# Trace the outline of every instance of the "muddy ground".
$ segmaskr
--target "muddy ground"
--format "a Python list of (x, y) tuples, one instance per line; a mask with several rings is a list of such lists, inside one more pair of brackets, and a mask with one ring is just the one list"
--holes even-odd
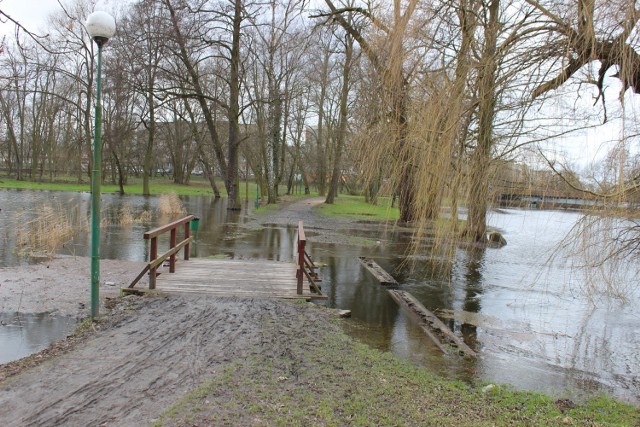
[(253, 354), (275, 354), (280, 350), (279, 340), (281, 336), (294, 336), (306, 341), (313, 332), (312, 326), (320, 317), (327, 316), (326, 312), (297, 304), (271, 300), (229, 299), (181, 296), (128, 298), (128, 302), (117, 305), (114, 316), (118, 318), (113, 323), (70, 351), (0, 383), (0, 416), (4, 426), (103, 425), (148, 425), (173, 403), (226, 365)]
[[(86, 257), (60, 256), (37, 264), (14, 267), (0, 268), (0, 312), (47, 313), (65, 316), (86, 317), (88, 313), (88, 301), (90, 301), (90, 258)], [(118, 297), (120, 287), (126, 287), (144, 267), (145, 263), (115, 260), (101, 260), (101, 269), (100, 294), (103, 306), (106, 300)]]
[[(279, 337), (288, 335), (306, 342), (313, 341), (314, 325), (330, 315), (328, 311), (310, 310), (302, 305), (279, 301), (176, 296), (127, 297), (110, 312), (105, 306), (114, 304), (120, 287), (126, 286), (143, 269), (144, 263), (102, 260), (100, 292), (102, 320), (97, 324), (42, 353), (0, 367), (0, 418), (3, 426), (42, 425), (145, 425), (153, 422), (160, 413), (223, 366), (251, 354), (274, 354), (280, 351)], [(84, 317), (88, 315), (90, 259), (80, 257), (59, 257), (39, 264), (0, 269), (0, 310), (6, 312), (39, 313), (43, 312)], [(295, 224), (302, 219), (308, 228), (336, 230), (337, 226), (348, 227), (350, 220), (327, 220), (312, 213), (311, 208), (322, 201), (321, 197), (290, 203), (282, 210), (257, 217), (253, 224)], [(340, 239), (336, 237), (326, 236), (327, 240)]]

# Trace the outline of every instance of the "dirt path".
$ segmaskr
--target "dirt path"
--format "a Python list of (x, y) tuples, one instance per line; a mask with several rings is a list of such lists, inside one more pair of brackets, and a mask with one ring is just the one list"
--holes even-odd
[(331, 224), (346, 225), (350, 222), (349, 220), (335, 219), (330, 219), (319, 216), (313, 212), (313, 208), (324, 202), (324, 197), (314, 197), (295, 201), (272, 213), (262, 214), (255, 219), (262, 224), (285, 225), (297, 225), (300, 220), (304, 221), (305, 226), (320, 228), (330, 228)]
[(325, 199), (323, 196), (304, 199), (290, 203), (279, 210), (272, 213), (262, 214), (256, 217), (252, 226), (274, 225), (279, 226), (296, 226), (301, 219), (304, 223), (305, 232), (313, 232), (311, 240), (318, 243), (367, 245), (367, 241), (353, 237), (360, 235), (366, 235), (384, 230), (407, 231), (407, 229), (393, 223), (384, 223), (358, 220), (347, 218), (324, 217), (315, 213), (313, 208), (323, 203)]
[[(31, 356), (28, 360), (0, 366), (0, 424), (4, 426), (43, 425), (147, 425), (183, 395), (196, 387), (205, 379), (214, 377), (217, 370), (248, 355), (276, 356), (284, 350), (280, 345), (283, 339), (313, 342), (317, 320), (328, 315), (326, 310), (310, 309), (302, 305), (272, 300), (228, 299), (180, 296), (143, 298), (129, 297), (110, 314), (103, 310), (108, 320), (99, 325), (97, 331), (76, 345), (61, 346), (61, 350)], [(89, 297), (89, 258), (61, 257), (42, 264), (0, 269), (0, 311), (45, 312), (86, 317)], [(331, 230), (349, 226), (349, 221), (329, 220), (313, 214), (312, 207), (322, 202), (322, 197), (293, 202), (277, 212), (256, 218), (259, 224), (290, 225), (303, 219), (307, 228)], [(142, 269), (143, 263), (104, 260), (101, 264), (101, 299), (115, 298), (118, 289), (126, 284)]]
[(284, 350), (279, 344), (284, 338), (306, 340), (315, 333), (313, 325), (319, 317), (326, 316), (326, 310), (312, 309), (299, 304), (270, 300), (232, 299), (174, 296), (135, 299), (132, 305), (123, 305), (121, 309), (130, 312), (114, 325), (81, 345), (73, 351), (47, 361), (39, 366), (0, 383), (0, 418), (3, 426), (102, 425), (116, 426), (147, 425), (155, 420), (159, 414), (187, 392), (195, 388), (205, 379), (215, 377), (216, 371), (226, 364), (240, 360), (245, 356), (259, 353), (266, 357), (274, 357)]

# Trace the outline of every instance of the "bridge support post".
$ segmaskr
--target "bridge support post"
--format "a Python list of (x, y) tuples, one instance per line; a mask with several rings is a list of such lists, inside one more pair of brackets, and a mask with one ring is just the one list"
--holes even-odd
[(303, 222), (299, 221), (298, 229), (297, 250), (297, 270), (296, 274), (297, 282), (297, 294), (302, 296), (303, 292), (304, 271), (305, 265), (305, 254), (306, 238), (304, 232), (303, 226)]

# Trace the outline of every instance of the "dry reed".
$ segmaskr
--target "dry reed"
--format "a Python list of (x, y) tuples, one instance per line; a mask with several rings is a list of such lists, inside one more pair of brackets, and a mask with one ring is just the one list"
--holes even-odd
[(159, 202), (159, 211), (161, 215), (172, 216), (176, 216), (183, 215), (187, 212), (183, 205), (178, 196), (175, 192), (170, 192), (161, 194)]
[(119, 211), (119, 215), (118, 216), (120, 225), (130, 225), (135, 223), (136, 221), (133, 214), (132, 209), (130, 206), (125, 204), (126, 205), (122, 205)]
[(151, 222), (151, 221), (153, 217), (151, 211), (147, 210), (145, 210), (141, 212), (137, 219), (137, 222), (143, 223), (147, 222)]
[(27, 212), (24, 212), (17, 217), (17, 234), (18, 254), (31, 256), (38, 255), (52, 257), (58, 249), (71, 239), (77, 230), (81, 228), (81, 224), (74, 222), (71, 217), (60, 213), (65, 211), (62, 209), (55, 209), (51, 206), (43, 206), (36, 214), (34, 218), (30, 220), (26, 220)]

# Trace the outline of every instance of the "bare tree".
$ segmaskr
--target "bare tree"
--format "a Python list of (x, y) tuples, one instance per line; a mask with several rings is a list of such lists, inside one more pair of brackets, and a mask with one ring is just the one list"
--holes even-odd
[(132, 83), (132, 89), (137, 93), (141, 94), (144, 101), (137, 110), (140, 120), (147, 132), (146, 144), (143, 151), (144, 155), (142, 163), (143, 185), (143, 195), (151, 195), (150, 184), (150, 178), (153, 172), (153, 152), (156, 136), (156, 111), (159, 97), (157, 83), (162, 69), (161, 67), (166, 55), (164, 40), (168, 30), (166, 20), (166, 12), (156, 0), (143, 0), (133, 5), (131, 13), (123, 17), (119, 23), (120, 30), (118, 37), (113, 41), (119, 54), (129, 59), (122, 65), (129, 71), (129, 78)]
[[(411, 75), (415, 68), (407, 66), (408, 51), (405, 46), (405, 39), (410, 28), (419, 0), (409, 0), (403, 9), (401, 1), (394, 1), (391, 12), (392, 22), (388, 25), (384, 23), (382, 18), (374, 15), (372, 11), (352, 6), (336, 7), (332, 0), (324, 0), (330, 11), (316, 16), (321, 17), (329, 17), (341, 25), (359, 45), (380, 78), (381, 95), (387, 106), (387, 122), (393, 142), (392, 153), (398, 166), (397, 190), (400, 197), (400, 220), (411, 221), (414, 217), (412, 207), (415, 202), (416, 183), (414, 179), (413, 167), (410, 161), (410, 148), (407, 143), (407, 137), (409, 122), (409, 94)], [(365, 35), (363, 31), (355, 27), (345, 14), (355, 14), (366, 17), (380, 33), (383, 41), (376, 46)]]
[(337, 196), (338, 184), (342, 174), (342, 155), (347, 137), (348, 121), (348, 101), (351, 82), (351, 75), (353, 66), (354, 42), (352, 36), (346, 33), (344, 43), (345, 53), (344, 58), (342, 78), (342, 85), (339, 103), (339, 122), (337, 132), (331, 180), (325, 203), (332, 204)]

